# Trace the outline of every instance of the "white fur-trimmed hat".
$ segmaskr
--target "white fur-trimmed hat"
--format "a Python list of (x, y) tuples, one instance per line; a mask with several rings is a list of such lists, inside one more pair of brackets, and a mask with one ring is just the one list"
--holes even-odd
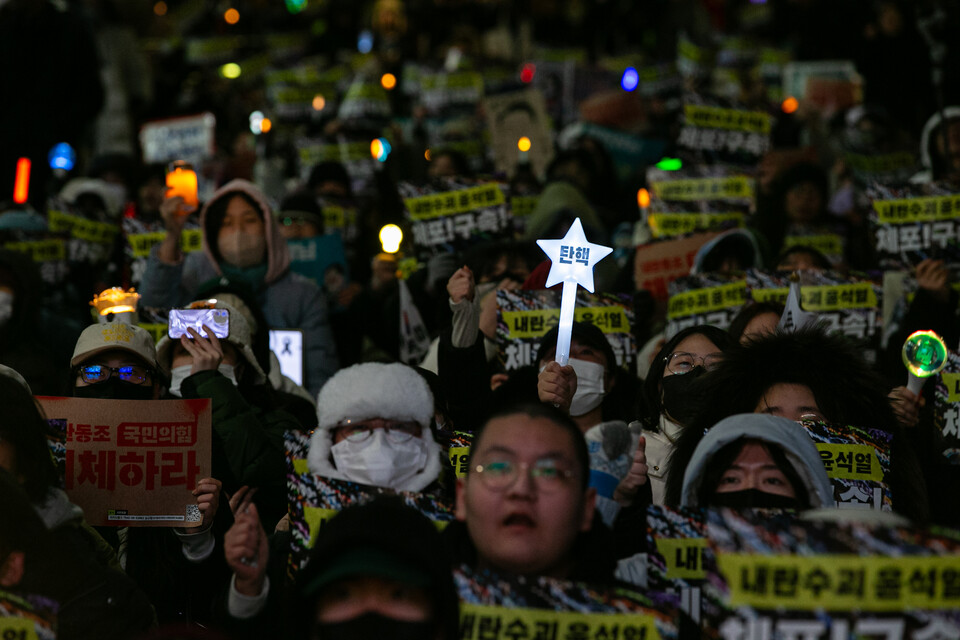
[(435, 480), (441, 469), (441, 447), (433, 438), (429, 428), (434, 414), (434, 399), (425, 379), (410, 367), (402, 364), (363, 363), (340, 370), (323, 386), (317, 398), (318, 426), (311, 438), (308, 460), (310, 470), (317, 475), (352, 481), (335, 468), (331, 459), (332, 430), (346, 421), (356, 422), (378, 418), (392, 420), (417, 422), (423, 429), (423, 437), (428, 447), (428, 460), (424, 469), (401, 487), (393, 487), (402, 491), (420, 491)]

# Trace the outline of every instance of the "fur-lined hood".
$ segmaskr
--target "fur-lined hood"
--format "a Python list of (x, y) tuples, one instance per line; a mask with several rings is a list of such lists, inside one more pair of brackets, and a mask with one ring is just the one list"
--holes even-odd
[(684, 474), (681, 506), (690, 507), (705, 506), (698, 504), (698, 498), (703, 480), (711, 460), (723, 447), (740, 439), (758, 440), (779, 447), (806, 488), (812, 508), (833, 506), (833, 488), (815, 445), (802, 426), (788, 419), (764, 414), (745, 414), (732, 416), (721, 421), (704, 436), (694, 452)]
[(241, 193), (249, 197), (257, 204), (263, 216), (266, 243), (267, 267), (264, 283), (269, 285), (285, 274), (289, 270), (290, 258), (286, 242), (281, 233), (271, 207), (266, 197), (254, 184), (242, 179), (236, 179), (229, 182), (216, 191), (209, 201), (205, 203), (200, 213), (200, 224), (203, 231), (203, 251), (219, 276), (224, 275), (210, 243), (210, 238), (217, 239), (219, 229), (209, 228), (207, 216), (211, 205), (220, 200)]
[(427, 460), (425, 467), (412, 478), (401, 485), (392, 488), (399, 491), (421, 491), (437, 479), (442, 468), (442, 447), (435, 440), (430, 428), (434, 412), (434, 399), (427, 383), (414, 369), (402, 364), (363, 363), (340, 370), (324, 386), (317, 397), (318, 425), (311, 438), (307, 464), (314, 475), (356, 482), (336, 468), (332, 460), (333, 429), (347, 421), (356, 422), (378, 418), (401, 421), (414, 421), (422, 427), (422, 437), (426, 444)]

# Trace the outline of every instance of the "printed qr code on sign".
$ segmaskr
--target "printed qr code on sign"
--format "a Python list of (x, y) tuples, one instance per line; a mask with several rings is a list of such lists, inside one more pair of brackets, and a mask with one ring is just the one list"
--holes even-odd
[(200, 510), (198, 505), (186, 505), (186, 511), (185, 522), (198, 522), (202, 521), (202, 514)]

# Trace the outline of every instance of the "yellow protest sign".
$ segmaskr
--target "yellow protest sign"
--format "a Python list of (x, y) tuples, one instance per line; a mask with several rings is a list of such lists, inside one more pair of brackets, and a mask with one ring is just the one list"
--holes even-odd
[(535, 195), (533, 196), (515, 196), (511, 197), (511, 210), (514, 217), (525, 217), (532, 214), (539, 200), (540, 196)]
[(696, 289), (676, 294), (670, 297), (668, 303), (668, 319), (705, 314), (741, 305), (746, 301), (747, 285), (744, 280), (716, 287)]
[(818, 235), (796, 236), (786, 236), (784, 240), (784, 247), (789, 248), (795, 246), (801, 246), (813, 248), (827, 256), (834, 255), (842, 255), (844, 251), (844, 240), (840, 235), (834, 234), (822, 234)]
[(754, 192), (751, 179), (745, 175), (719, 178), (703, 178), (674, 180), (667, 182), (656, 182), (652, 185), (655, 195), (663, 200), (684, 201), (726, 198), (753, 198)]
[(139, 327), (150, 332), (155, 342), (158, 342), (163, 336), (167, 334), (168, 326), (166, 323), (138, 323)]
[[(537, 309), (520, 311), (503, 311), (502, 316), (508, 328), (508, 339), (541, 337), (559, 323), (560, 309)], [(575, 309), (574, 317), (577, 322), (583, 322), (595, 325), (605, 333), (630, 333), (629, 320), (623, 307), (615, 306), (604, 307), (579, 307)]]
[(883, 482), (884, 474), (877, 456), (875, 448), (869, 445), (832, 443), (815, 443), (828, 476), (832, 478)]
[(948, 393), (947, 401), (952, 403), (960, 401), (960, 373), (941, 373), (941, 376)]
[(891, 557), (846, 555), (788, 556), (718, 553), (717, 558), (718, 566), (728, 582), (730, 605), (735, 607), (744, 605), (762, 609), (815, 610), (843, 611), (860, 610), (879, 612), (895, 612), (908, 608), (946, 610), (960, 608), (960, 556), (954, 555), (923, 557), (917, 556)]
[(304, 519), (308, 526), (309, 532), (309, 536), (308, 547), (312, 547), (315, 541), (317, 533), (320, 527), (340, 512), (334, 509), (328, 509), (310, 506), (303, 506), (304, 515)]
[(743, 228), (745, 217), (743, 213), (667, 213), (655, 212), (649, 214), (647, 220), (654, 238), (670, 237), (682, 235), (703, 230), (714, 230), (727, 226)]
[(880, 223), (889, 224), (905, 224), (943, 220), (949, 220), (960, 218), (960, 194), (956, 195), (914, 198), (894, 200), (873, 200), (873, 206)]
[(493, 183), (465, 189), (404, 199), (404, 203), (414, 221), (425, 220), (462, 213), (485, 207), (500, 205), (505, 202), (505, 197), (498, 184)]
[(80, 216), (68, 214), (51, 209), (48, 213), (48, 225), (51, 232), (67, 232), (74, 238), (102, 244), (109, 244), (114, 238), (119, 230), (116, 225), (89, 220)]
[(4, 248), (13, 251), (29, 254), (33, 262), (52, 262), (66, 260), (66, 247), (63, 239), (50, 239), (46, 240), (17, 242), (9, 242), (4, 244)]
[[(867, 282), (837, 285), (826, 285), (806, 287), (801, 286), (801, 303), (804, 310), (818, 312), (834, 311), (844, 309), (877, 308), (879, 304), (873, 285)], [(782, 304), (786, 302), (789, 288), (776, 288), (774, 289), (755, 289), (751, 291), (751, 296), (755, 302), (773, 302)]]
[[(128, 243), (135, 258), (141, 258), (148, 257), (153, 246), (160, 243), (166, 235), (165, 231), (153, 232), (135, 234), (131, 234), (127, 236)], [(202, 249), (202, 231), (199, 229), (186, 229), (182, 232), (180, 244), (181, 250), (185, 253), (190, 253)]]
[(612, 614), (561, 612), (551, 610), (492, 606), (461, 602), (460, 609), (460, 640), (482, 640), (488, 638), (616, 638), (626, 640), (659, 640), (660, 636), (653, 617), (645, 614)]
[(671, 579), (706, 579), (706, 572), (703, 565), (703, 555), (707, 545), (707, 538), (656, 538), (655, 541), (658, 553), (663, 557), (666, 565), (666, 578)]
[(0, 617), (0, 637), (4, 640), (37, 640), (38, 636), (36, 632), (36, 628), (33, 620), (25, 617)]
[(468, 467), (470, 448), (469, 446), (467, 447), (451, 447), (449, 450), (449, 457), (451, 464), (453, 466), (457, 478), (461, 478), (466, 476), (468, 472)]
[(684, 106), (684, 113), (687, 123), (698, 127), (734, 130), (765, 134), (769, 134), (771, 129), (771, 118), (766, 112), (740, 110), (710, 106), (688, 104)]

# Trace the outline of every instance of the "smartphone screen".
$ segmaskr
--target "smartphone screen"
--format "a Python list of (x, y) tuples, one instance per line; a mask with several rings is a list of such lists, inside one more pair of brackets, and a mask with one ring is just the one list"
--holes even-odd
[(171, 339), (178, 339), (184, 335), (191, 337), (186, 328), (193, 328), (203, 337), (208, 337), (202, 326), (206, 325), (212, 329), (215, 336), (221, 339), (226, 339), (229, 335), (229, 311), (225, 309), (173, 309), (169, 311), (168, 326), (168, 334)]

